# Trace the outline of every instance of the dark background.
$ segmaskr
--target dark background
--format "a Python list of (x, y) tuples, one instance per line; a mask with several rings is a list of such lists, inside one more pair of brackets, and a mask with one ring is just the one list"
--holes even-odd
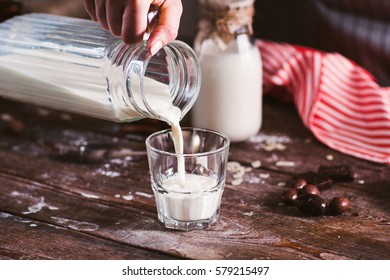
[(311, 5), (310, 0), (257, 0), (255, 3), (254, 30), (256, 38), (260, 38), (312, 46), (314, 44), (313, 39), (313, 23)]

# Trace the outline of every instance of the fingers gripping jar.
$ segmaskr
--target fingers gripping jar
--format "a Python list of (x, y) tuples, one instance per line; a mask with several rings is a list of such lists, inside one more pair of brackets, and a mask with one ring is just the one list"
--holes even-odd
[(144, 117), (163, 119), (161, 112), (171, 107), (179, 108), (180, 118), (184, 116), (196, 100), (200, 84), (200, 68), (195, 54), (191, 48), (183, 42), (175, 41), (166, 46), (153, 56), (148, 53), (145, 42), (133, 45), (126, 45), (120, 39), (101, 29), (99, 24), (89, 20), (42, 14), (29, 14), (13, 18), (0, 24), (0, 96), (51, 108), (118, 122), (133, 121)]
[(202, 72), (202, 81), (201, 90), (197, 101), (192, 110), (192, 119), (194, 126), (217, 130), (227, 134), (232, 142), (243, 141), (254, 135), (259, 131), (262, 121), (262, 65), (259, 50), (253, 43), (252, 36), (252, 18), (254, 11), (253, 4), (255, 0), (199, 0), (200, 12), (199, 31), (195, 41), (195, 50), (198, 56)]

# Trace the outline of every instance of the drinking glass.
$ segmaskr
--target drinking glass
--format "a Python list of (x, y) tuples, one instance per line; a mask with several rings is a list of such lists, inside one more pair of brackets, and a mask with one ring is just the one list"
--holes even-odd
[[(176, 154), (175, 150), (172, 132), (170, 129), (159, 131), (149, 136), (146, 141), (151, 183), (156, 202), (158, 219), (168, 228), (182, 230), (205, 229), (219, 220), (221, 199), (225, 184), (227, 160), (230, 141), (224, 134), (211, 130), (196, 128), (182, 128), (184, 145), (183, 154)], [(184, 174), (180, 174), (184, 170)]]

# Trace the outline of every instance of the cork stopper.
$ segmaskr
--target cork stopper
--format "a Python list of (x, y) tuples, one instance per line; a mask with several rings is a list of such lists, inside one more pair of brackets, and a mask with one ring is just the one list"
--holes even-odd
[(199, 4), (207, 7), (214, 10), (231, 10), (248, 7), (253, 6), (254, 2), (254, 0), (199, 0)]
[(199, 46), (204, 39), (209, 38), (215, 41), (220, 50), (224, 50), (229, 42), (235, 38), (235, 33), (243, 29), (245, 29), (250, 35), (253, 33), (252, 24), (252, 18), (254, 14), (254, 0), (199, 0), (199, 13), (200, 19), (198, 25), (199, 31), (195, 41), (195, 46)]

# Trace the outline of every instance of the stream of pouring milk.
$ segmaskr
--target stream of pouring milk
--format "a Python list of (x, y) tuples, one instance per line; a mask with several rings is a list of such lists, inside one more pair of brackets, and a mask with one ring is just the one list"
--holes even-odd
[[(178, 107), (174, 106), (170, 100), (170, 106), (166, 107), (162, 110), (156, 110), (156, 113), (165, 121), (171, 126), (172, 132), (172, 138), (174, 145), (175, 153), (179, 155), (177, 159), (178, 161), (178, 165), (177, 170), (179, 186), (183, 189), (186, 185), (185, 174), (185, 163), (184, 158), (182, 155), (184, 152), (184, 147), (182, 130), (180, 125), (181, 111)], [(168, 97), (170, 92), (166, 92)]]

